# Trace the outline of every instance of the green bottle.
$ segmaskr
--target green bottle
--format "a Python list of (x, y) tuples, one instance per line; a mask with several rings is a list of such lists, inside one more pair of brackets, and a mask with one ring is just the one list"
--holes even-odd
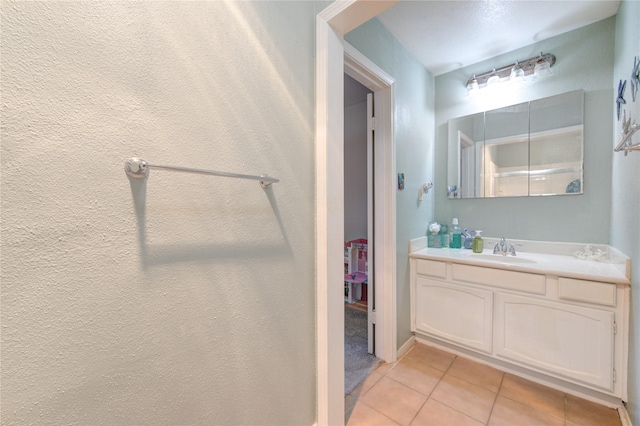
[(481, 235), (482, 230), (477, 230), (476, 229), (474, 238), (472, 244), (472, 249), (474, 253), (482, 253), (483, 251), (483, 241)]

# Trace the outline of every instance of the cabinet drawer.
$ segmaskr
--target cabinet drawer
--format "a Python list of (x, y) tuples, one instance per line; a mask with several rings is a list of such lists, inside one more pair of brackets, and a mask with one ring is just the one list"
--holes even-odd
[(566, 278), (559, 278), (559, 284), (558, 293), (560, 299), (572, 300), (591, 303), (608, 306), (616, 306), (616, 285), (607, 283), (574, 279)]
[(446, 278), (446, 263), (444, 262), (420, 259), (417, 259), (416, 263), (416, 267), (417, 273), (421, 275), (425, 275), (440, 278)]
[(458, 264), (453, 264), (453, 279), (455, 280), (491, 286), (529, 293), (543, 295), (546, 293), (546, 279), (544, 275), (519, 272), (490, 268), (480, 267)]

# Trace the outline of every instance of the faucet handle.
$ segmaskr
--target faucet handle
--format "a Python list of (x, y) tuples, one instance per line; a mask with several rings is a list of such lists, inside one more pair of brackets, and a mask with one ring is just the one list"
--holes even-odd
[(514, 244), (510, 244), (509, 249), (509, 254), (515, 256), (516, 256), (516, 250)]
[(500, 242), (496, 243), (493, 250), (493, 254), (499, 254), (500, 252), (500, 246), (499, 248), (500, 243), (498, 243)]

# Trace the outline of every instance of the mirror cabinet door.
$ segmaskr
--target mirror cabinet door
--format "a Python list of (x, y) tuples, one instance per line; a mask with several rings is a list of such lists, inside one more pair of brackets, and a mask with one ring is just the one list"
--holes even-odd
[(530, 102), (530, 195), (581, 194), (583, 177), (583, 118), (584, 92), (580, 90)]

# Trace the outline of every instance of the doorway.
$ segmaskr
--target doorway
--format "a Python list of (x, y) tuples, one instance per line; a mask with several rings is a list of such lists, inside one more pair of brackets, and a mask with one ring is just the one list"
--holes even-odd
[(375, 355), (374, 329), (375, 295), (374, 287), (375, 283), (373, 259), (375, 243), (373, 232), (373, 189), (375, 184), (373, 166), (373, 148), (375, 137), (372, 123), (375, 116), (372, 91), (347, 74), (344, 74), (344, 264), (345, 271), (344, 286), (345, 309), (344, 313), (345, 383), (345, 395), (349, 395), (370, 373), (378, 363), (378, 359)]
[[(345, 298), (346, 307), (366, 312), (374, 307), (373, 293), (374, 279), (373, 263), (369, 261), (374, 252), (373, 217), (373, 145), (375, 138), (371, 124), (371, 120), (374, 115), (373, 91), (345, 73), (344, 78), (344, 188)], [(375, 354), (371, 327), (369, 327), (367, 353)], [(368, 319), (373, 323), (372, 318)]]
[[(360, 87), (364, 111), (359, 112), (363, 120), (360, 147), (355, 154), (361, 161), (354, 158), (350, 137), (347, 133), (351, 126), (343, 122), (344, 136), (342, 141), (343, 157), (345, 163), (343, 179), (344, 196), (344, 207), (342, 211), (345, 225), (345, 235), (354, 228), (366, 234), (366, 253), (356, 252), (358, 269), (366, 271), (367, 279), (366, 294), (367, 304), (367, 327), (368, 345), (367, 352), (387, 362), (395, 361), (395, 268), (395, 199), (394, 174), (395, 166), (393, 128), (393, 79), (348, 43), (344, 42), (344, 69), (345, 79)], [(349, 198), (354, 196), (360, 199), (356, 219), (367, 223), (348, 226), (351, 216), (348, 210), (354, 206)], [(354, 166), (361, 182), (355, 190), (358, 194), (346, 193), (351, 183), (347, 180), (354, 178), (349, 161), (360, 162)], [(341, 323), (339, 329), (331, 329), (332, 335), (336, 339), (339, 331), (343, 330)], [(347, 85), (342, 95), (347, 95)], [(365, 242), (361, 238), (356, 244)], [(345, 117), (349, 110), (345, 107)], [(345, 98), (345, 106), (349, 101)]]

